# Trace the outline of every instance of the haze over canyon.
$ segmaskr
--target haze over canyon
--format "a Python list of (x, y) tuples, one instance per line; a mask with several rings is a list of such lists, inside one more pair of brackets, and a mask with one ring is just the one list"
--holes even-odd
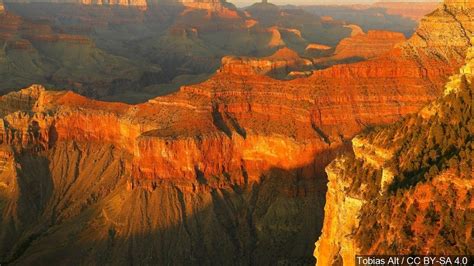
[(0, 4), (0, 232), (0, 264), (23, 265), (131, 265), (355, 265), (355, 255), (413, 254), (470, 255), (474, 254), (473, 137), (474, 0), (446, 0), (442, 3), (373, 3), (354, 5), (276, 5), (265, 1), (240, 8), (221, 0), (88, 1), (6, 0)]

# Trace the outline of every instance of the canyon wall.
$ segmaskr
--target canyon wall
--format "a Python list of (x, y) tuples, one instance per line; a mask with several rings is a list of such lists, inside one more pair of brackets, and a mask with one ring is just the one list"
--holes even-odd
[(228, 4), (224, 1), (218, 0), (149, 0), (151, 1), (143, 0), (65, 0), (61, 1), (55, 0), (23, 0), (17, 1), (13, 0), (9, 0), (9, 2), (18, 3), (38, 3), (77, 4), (98, 6), (115, 7), (135, 8), (139, 10), (146, 11), (149, 7), (154, 6), (167, 6), (184, 7), (188, 8), (197, 9), (217, 11), (223, 11), (230, 7), (234, 7)]
[(311, 69), (314, 65), (310, 60), (302, 58), (294, 51), (286, 47), (278, 50), (272, 56), (262, 58), (234, 57), (230, 56), (222, 58), (222, 63), (219, 72), (224, 73), (228, 73), (236, 75), (272, 75), (280, 74), (285, 75), (294, 70), (298, 70), (302, 71)]
[[(465, 64), (457, 75), (453, 75), (445, 86), (444, 95), (421, 110), (418, 114), (412, 115), (393, 125), (366, 132), (352, 140), (353, 154), (347, 154), (333, 161), (326, 169), (329, 179), (325, 210), (325, 217), (322, 234), (316, 244), (315, 253), (318, 265), (355, 265), (355, 255), (360, 254), (472, 254), (471, 221), (470, 214), (474, 208), (472, 175), (474, 175), (472, 138), (474, 134), (472, 104), (474, 51), (470, 47)], [(456, 2), (455, 9), (472, 8)], [(474, 39), (470, 33), (471, 43)]]
[[(406, 115), (416, 113), (428, 102), (440, 95), (447, 80), (461, 64), (468, 45), (456, 36), (472, 30), (469, 13), (463, 11), (453, 16), (447, 14), (449, 8), (425, 22), (422, 28), (424, 39), (417, 37), (372, 60), (355, 64), (345, 64), (313, 72), (310, 76), (291, 80), (278, 80), (256, 72), (242, 73), (231, 68), (217, 73), (205, 82), (182, 87), (178, 92), (135, 105), (95, 101), (68, 91), (49, 91), (37, 85), (0, 97), (0, 164), (2, 171), (0, 175), (0, 262), (22, 264), (56, 262), (65, 264), (75, 262), (87, 264), (135, 264), (156, 262), (178, 264), (193, 262), (197, 264), (311, 264), (313, 244), (321, 229), (326, 178), (324, 167), (348, 147), (353, 136), (367, 127), (394, 122)], [(347, 200), (339, 196), (333, 200), (349, 208), (333, 207), (331, 212), (356, 213), (361, 204), (355, 196)], [(338, 173), (335, 169), (328, 177), (331, 181), (329, 191), (339, 192), (347, 181), (336, 179)], [(349, 243), (350, 239), (322, 242), (335, 255), (339, 243)], [(452, 39), (460, 41), (452, 43), (448, 41), (444, 27), (452, 27)], [(327, 224), (340, 224), (343, 218), (325, 219)], [(356, 248), (356, 244), (344, 250), (346, 255)]]

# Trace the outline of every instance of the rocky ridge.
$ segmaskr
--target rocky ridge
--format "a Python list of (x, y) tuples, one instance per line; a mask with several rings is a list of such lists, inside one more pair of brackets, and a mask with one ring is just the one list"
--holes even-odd
[(150, 7), (159, 6), (169, 6), (182, 7), (196, 9), (208, 10), (216, 12), (223, 12), (228, 11), (229, 4), (224, 1), (220, 0), (157, 0), (153, 1), (139, 0), (77, 0), (55, 1), (44, 1), (28, 0), (26, 1), (11, 1), (9, 2), (32, 3), (45, 3), (62, 4), (66, 3), (69, 4), (79, 4), (87, 6), (100, 6), (134, 8), (145, 11)]
[(120, 0), (116, 1), (114, 0), (110, 1), (94, 0), (80, 0), (80, 3), (84, 5), (90, 5), (107, 6), (111, 6), (130, 7), (134, 7), (139, 9), (146, 10), (148, 6), (147, 1), (145, 0), (131, 0), (133, 1), (125, 0)]
[(260, 58), (227, 57), (223, 57), (221, 67), (219, 70), (220, 73), (226, 73), (236, 75), (266, 75), (271, 74), (275, 75), (280, 74), (286, 75), (293, 70), (307, 70), (311, 69), (313, 65), (310, 60), (302, 58), (293, 50), (286, 48), (281, 48), (272, 55), (268, 57)]
[(441, 3), (434, 1), (432, 2), (425, 2), (427, 3), (419, 2), (379, 2), (372, 5), (374, 7), (380, 7), (386, 9), (387, 14), (396, 15), (400, 15), (416, 20), (420, 20), (426, 15), (435, 10)]
[[(132, 62), (124, 58), (110, 54), (98, 48), (92, 38), (82, 35), (57, 32), (50, 24), (41, 22), (32, 22), (12, 13), (7, 11), (0, 15), (0, 44), (3, 48), (0, 54), (0, 76), (3, 80), (1, 89), (3, 93), (24, 84), (30, 84), (34, 81), (46, 84), (53, 84), (58, 87), (69, 86), (89, 95), (96, 94), (106, 94), (110, 92), (103, 88), (114, 84), (118, 86), (122, 83), (140, 79), (144, 71)], [(66, 46), (69, 52), (63, 52)]]
[(403, 34), (394, 32), (372, 30), (365, 33), (360, 33), (344, 39), (336, 47), (333, 55), (329, 57), (318, 58), (315, 63), (322, 64), (335, 64), (343, 62), (360, 61), (379, 57), (385, 53), (390, 51), (398, 44), (402, 43), (406, 40)]
[[(470, 33), (470, 50), (467, 54), (466, 64), (461, 68), (460, 73), (452, 76), (446, 86), (442, 97), (421, 110), (417, 115), (413, 115), (391, 126), (368, 132), (352, 140), (354, 155), (346, 155), (335, 160), (326, 168), (329, 178), (327, 200), (325, 208), (325, 219), (322, 234), (316, 244), (315, 255), (318, 265), (330, 265), (334, 263), (354, 264), (355, 254), (436, 254), (440, 252), (448, 254), (465, 254), (472, 253), (471, 226), (464, 226), (472, 223), (472, 212), (474, 208), (472, 175), (474, 174), (472, 137), (474, 133), (472, 125), (472, 110), (473, 80), (472, 67), (474, 55), (472, 45), (474, 39)], [(472, 6), (469, 1), (463, 5), (456, 1), (454, 7), (459, 10), (469, 10)]]

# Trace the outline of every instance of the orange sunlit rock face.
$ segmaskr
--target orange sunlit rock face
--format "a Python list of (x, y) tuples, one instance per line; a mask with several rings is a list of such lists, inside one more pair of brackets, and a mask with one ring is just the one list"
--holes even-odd
[[(201, 84), (183, 87), (179, 93), (165, 97), (161, 97), (136, 106), (93, 101), (71, 93), (51, 93), (36, 89), (5, 96), (4, 101), (19, 101), (7, 99), (23, 99), (25, 92), (36, 105), (30, 110), (56, 110), (46, 118), (49, 122), (39, 123), (42, 143), (47, 139), (107, 142), (121, 147), (134, 156), (132, 169), (134, 178), (158, 179), (163, 178), (177, 178), (194, 179), (201, 175), (210, 176), (228, 172), (239, 172), (243, 164), (261, 171), (270, 167), (292, 168), (309, 163), (316, 154), (341, 145), (343, 139), (349, 139), (366, 125), (391, 122), (406, 114), (415, 112), (426, 103), (438, 95), (447, 79), (460, 65), (467, 46), (462, 38), (449, 38), (455, 42), (446, 43), (444, 33), (436, 30), (454, 26), (462, 30), (453, 18), (440, 19), (442, 14), (436, 13), (424, 21), (415, 37), (384, 55), (370, 61), (353, 64), (339, 65), (315, 72), (309, 77), (286, 81), (277, 80), (264, 76), (275, 69), (311, 65), (309, 61), (301, 58), (291, 50), (284, 47), (268, 58), (254, 59), (224, 58), (221, 70), (209, 80)], [(16, 138), (9, 137), (10, 142), (28, 143), (32, 117), (19, 115), (9, 120), (9, 127), (19, 129)], [(403, 39), (399, 34), (379, 32), (373, 32), (366, 35), (371, 36)], [(52, 129), (57, 136), (49, 136)], [(424, 34), (430, 34), (425, 38), (420, 38)], [(437, 50), (427, 49), (436, 46)], [(284, 151), (285, 156), (278, 156)]]
[(281, 72), (288, 72), (292, 69), (307, 69), (311, 68), (313, 64), (310, 60), (302, 58), (294, 51), (286, 47), (280, 49), (270, 56), (262, 58), (250, 58), (229, 56), (222, 59), (222, 65), (219, 72), (234, 75), (263, 75)]
[(329, 57), (324, 57), (316, 60), (317, 63), (322, 64), (333, 64), (344, 61), (349, 62), (352, 60), (357, 61), (376, 58), (388, 52), (398, 44), (402, 43), (406, 40), (404, 35), (400, 33), (394, 32), (372, 30), (365, 33), (360, 33), (344, 39), (336, 47), (333, 55)]
[[(433, 45), (439, 49), (434, 54), (442, 54), (454, 59), (450, 62), (457, 62), (457, 48), (464, 51), (460, 54), (466, 58), (460, 70), (455, 71), (444, 87), (443, 95), (414, 115), (389, 127), (362, 134), (352, 139), (353, 156), (342, 156), (332, 162), (326, 169), (329, 180), (324, 222), (322, 234), (316, 244), (315, 253), (318, 265), (331, 265), (337, 262), (349, 265), (354, 264), (355, 254), (396, 254), (446, 252), (453, 252), (442, 235), (443, 230), (449, 230), (460, 237), (457, 245), (472, 249), (470, 238), (471, 226), (456, 218), (462, 216), (471, 209), (474, 203), (472, 198), (466, 198), (467, 191), (472, 191), (472, 142), (468, 139), (474, 132), (468, 127), (472, 120), (471, 115), (473, 79), (471, 70), (473, 62), (472, 47), (473, 34), (472, 19), (472, 1), (445, 1), (444, 5), (424, 19), (417, 32), (407, 43), (399, 46), (407, 52), (417, 53), (425, 47)], [(435, 154), (434, 149), (444, 150), (443, 145), (452, 145), (451, 143), (435, 144), (428, 144), (422, 150), (419, 143), (433, 143), (435, 125), (446, 128), (441, 136), (445, 137), (459, 131), (465, 131), (467, 139), (460, 137), (456, 151), (459, 155), (454, 156), (441, 153), (437, 156), (439, 161), (443, 156), (455, 159), (448, 165), (441, 165), (434, 161), (430, 161), (430, 175), (420, 175), (420, 166), (410, 166), (427, 153)], [(421, 59), (435, 68), (410, 72), (410, 76), (424, 76), (431, 80), (435, 76), (451, 72), (446, 69), (442, 71), (441, 63), (422, 55)], [(429, 212), (439, 213), (438, 219), (443, 222), (437, 223), (427, 219)], [(416, 176), (408, 185), (404, 175), (409, 171)], [(377, 176), (374, 181), (367, 177), (374, 170)], [(447, 43), (451, 43), (452, 49), (440, 48)], [(361, 165), (366, 173), (359, 173), (357, 164)], [(395, 249), (387, 243), (399, 243)], [(458, 113), (454, 110), (462, 110), (466, 115)], [(450, 119), (454, 119), (460, 123), (453, 124)], [(442, 209), (449, 209), (449, 214), (444, 213)], [(372, 226), (375, 219), (378, 228)], [(389, 223), (386, 217), (391, 217)], [(412, 64), (414, 70), (416, 64)]]
[[(471, 69), (474, 64), (474, 52), (471, 47), (466, 59), (466, 64), (460, 69), (459, 73), (452, 76), (447, 84), (443, 95), (416, 114), (391, 126), (357, 136), (352, 140), (353, 157), (347, 155), (337, 158), (326, 169), (329, 180), (324, 222), (322, 234), (316, 244), (315, 254), (318, 265), (332, 265), (338, 260), (345, 264), (354, 264), (355, 254), (387, 254), (394, 251), (387, 243), (395, 241), (399, 242), (398, 254), (407, 254), (413, 252), (428, 254), (439, 250), (456, 252), (443, 234), (444, 229), (460, 236), (457, 245), (472, 249), (470, 237), (473, 225), (455, 217), (462, 217), (473, 209), (474, 201), (468, 194), (472, 193), (474, 168), (472, 168), (473, 157), (471, 137), (474, 131), (470, 125), (472, 121), (472, 112), (461, 114), (456, 110), (471, 110), (472, 105), (473, 77)], [(440, 153), (437, 158), (449, 157), (452, 164), (440, 164), (435, 161), (430, 161), (429, 172), (423, 176), (416, 170), (412, 175), (419, 175), (408, 185), (403, 173), (411, 170), (411, 165), (428, 153), (434, 154), (436, 149), (445, 150), (443, 145), (452, 145), (453, 141), (433, 144), (439, 136), (434, 133), (435, 127), (446, 128), (442, 136), (447, 138), (455, 132), (464, 131), (465, 135), (459, 137), (457, 147), (453, 150), (456, 155)], [(436, 220), (453, 222), (440, 222), (430, 221), (430, 212), (438, 215)], [(366, 172), (361, 174), (357, 165), (361, 165)], [(367, 177), (375, 172), (377, 177), (373, 180)], [(370, 227), (373, 220), (377, 221), (377, 228)], [(421, 150), (420, 143), (429, 143)], [(392, 217), (401, 217), (400, 223)], [(459, 121), (455, 125), (451, 119)], [(383, 210), (375, 210), (381, 206)], [(408, 229), (409, 237), (405, 234)]]
[[(417, 34), (407, 42), (398, 46), (382, 56), (366, 62), (341, 65), (315, 72), (309, 77), (286, 81), (269, 78), (263, 75), (278, 69), (312, 65), (309, 61), (301, 58), (290, 49), (283, 48), (270, 57), (259, 59), (224, 58), (221, 70), (209, 80), (200, 84), (183, 87), (179, 93), (165, 97), (160, 97), (143, 104), (134, 106), (93, 101), (70, 93), (50, 93), (36, 88), (3, 97), (4, 101), (20, 101), (25, 93), (35, 105), (24, 110), (54, 110), (40, 123), (35, 117), (19, 114), (6, 120), (10, 128), (17, 128), (15, 137), (9, 135), (4, 138), (13, 143), (24, 144), (31, 141), (31, 123), (35, 122), (39, 127), (42, 145), (47, 146), (54, 143), (42, 143), (49, 139), (107, 142), (121, 147), (134, 156), (134, 178), (158, 179), (163, 178), (181, 178), (192, 179), (202, 174), (209, 176), (225, 172), (239, 172), (242, 164), (275, 166), (287, 169), (308, 163), (315, 154), (341, 145), (343, 139), (348, 139), (367, 125), (391, 122), (406, 114), (415, 112), (423, 105), (438, 95), (449, 75), (455, 72), (461, 63), (467, 46), (461, 32), (471, 29), (469, 18), (461, 17), (461, 24), (441, 9), (423, 21)], [(391, 38), (404, 40), (399, 34), (383, 32), (369, 32), (365, 37), (372, 39)], [(444, 28), (450, 28), (451, 37), (445, 36)], [(280, 159), (278, 155), (285, 149), (287, 154)]]
[[(384, 31), (363, 32), (359, 26), (342, 24), (338, 31), (352, 29), (352, 34), (336, 47), (302, 40), (306, 33), (290, 26), (259, 26), (274, 19), (297, 14), (264, 2), (243, 13), (221, 1), (168, 1), (179, 6), (175, 23), (163, 30), (164, 38), (143, 38), (143, 42), (179, 45), (186, 53), (202, 44), (203, 39), (215, 40), (211, 33), (218, 28), (236, 35), (251, 29), (265, 36), (254, 43), (265, 45), (265, 57), (224, 55), (220, 68), (207, 78), (182, 87), (177, 91), (136, 104), (99, 101), (65, 90), (49, 90), (48, 86), (33, 85), (0, 97), (0, 260), (17, 264), (45, 264), (53, 261), (62, 264), (190, 264), (226, 264), (230, 261), (246, 265), (288, 264), (295, 265), (312, 263), (312, 244), (323, 229), (315, 253), (319, 265), (332, 265), (338, 257), (346, 264), (354, 264), (354, 254), (361, 250), (352, 234), (360, 225), (358, 215), (367, 201), (345, 191), (347, 187), (356, 186), (349, 178), (352, 169), (346, 169), (349, 159), (336, 159), (341, 153), (350, 152), (355, 160), (363, 160), (368, 169), (377, 168), (381, 173), (376, 195), (384, 195), (396, 172), (385, 163), (396, 157), (392, 149), (371, 144), (372, 140), (355, 136), (378, 125), (385, 125), (415, 114), (445, 91), (446, 83), (458, 85), (468, 81), (451, 77), (465, 62), (474, 29), (471, 2), (450, 1), (423, 19), (415, 34), (407, 40), (402, 34)], [(63, 33), (53, 33), (50, 28), (25, 24), (17, 15), (0, 16), (0, 37), (10, 47), (27, 50), (44, 44), (93, 45), (92, 38)], [(90, 2), (94, 5), (140, 5), (144, 2)], [(318, 68), (318, 59), (327, 58), (340, 64)], [(14, 38), (12, 32), (20, 29), (26, 32), (24, 39)], [(428, 117), (436, 112), (428, 108), (421, 111), (421, 116)], [(414, 193), (420, 199), (428, 188), (420, 187)], [(252, 13), (262, 12), (261, 21), (251, 18)], [(306, 58), (312, 51), (320, 53), (318, 57)], [(325, 16), (325, 23), (341, 23)], [(422, 232), (417, 221), (413, 227), (415, 232)], [(440, 182), (451, 177), (450, 173), (444, 173)], [(351, 58), (363, 58), (361, 62), (351, 63)], [(471, 71), (471, 66), (462, 68), (463, 74)], [(253, 36), (242, 34), (242, 42)], [(93, 59), (103, 52), (91, 52)], [(402, 138), (402, 129), (393, 138)]]

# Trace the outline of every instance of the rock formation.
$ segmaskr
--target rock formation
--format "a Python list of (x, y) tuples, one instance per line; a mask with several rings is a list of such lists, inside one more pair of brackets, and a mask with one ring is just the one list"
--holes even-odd
[(166, 6), (196, 9), (213, 11), (214, 12), (225, 12), (236, 8), (232, 5), (222, 0), (153, 0), (149, 1), (143, 0), (65, 0), (61, 1), (53, 0), (23, 0), (19, 1), (13, 0), (9, 0), (9, 2), (16, 3), (39, 3), (62, 4), (66, 3), (69, 4), (79, 4), (87, 6), (121, 7), (122, 8), (135, 8), (139, 10), (146, 11), (149, 7)]
[(98, 96), (110, 93), (110, 89), (103, 89), (113, 84), (120, 86), (119, 81), (126, 83), (131, 80), (138, 80), (143, 73), (141, 69), (128, 60), (118, 56), (114, 56), (98, 48), (90, 37), (77, 34), (68, 34), (56, 32), (50, 24), (42, 22), (32, 22), (10, 12), (4, 12), (0, 17), (0, 44), (3, 48), (0, 52), (0, 76), (2, 80), (2, 86), (0, 90), (2, 94), (10, 90), (36, 81), (61, 87), (69, 86), (85, 94)]
[(363, 33), (356, 34), (351, 37), (346, 38), (341, 41), (336, 48), (333, 56), (318, 59), (316, 63), (323, 64), (334, 64), (338, 62), (344, 62), (357, 61), (371, 59), (378, 57), (389, 51), (398, 44), (403, 42), (406, 40), (403, 34), (394, 32), (372, 30), (367, 32), (367, 34)]
[(446, 0), (444, 1), (445, 5), (461, 9), (468, 10), (474, 8), (474, 2), (471, 1), (473, 0)]
[[(417, 111), (429, 101), (440, 95), (448, 78), (458, 67), (467, 50), (466, 42), (449, 43), (472, 29), (470, 13), (454, 11), (449, 6), (434, 18), (423, 21), (436, 27), (423, 26), (417, 37), (381, 56), (367, 62), (341, 65), (314, 72), (311, 76), (289, 80), (279, 80), (251, 71), (253, 61), (239, 59), (236, 67), (225, 63), (222, 70), (203, 83), (181, 87), (178, 92), (135, 105), (95, 101), (68, 91), (49, 91), (40, 86), (34, 86), (0, 97), (0, 235), (0, 259), (2, 263), (24, 264), (56, 262), (62, 264), (235, 264), (312, 264), (312, 245), (321, 228), (325, 187), (324, 167), (347, 147), (353, 136), (371, 125), (390, 123)], [(301, 60), (291, 50), (283, 49), (270, 58), (268, 62), (297, 62)], [(348, 214), (355, 213), (361, 202), (336, 198), (336, 202), (344, 201)], [(326, 244), (333, 252), (350, 238)], [(330, 183), (329, 190), (338, 192), (347, 180), (342, 180), (337, 184)], [(374, 162), (384, 158), (386, 149), (375, 151)], [(451, 26), (451, 36), (436, 31)], [(347, 211), (336, 206), (332, 212)], [(342, 228), (342, 233), (351, 228), (350, 224)], [(333, 222), (339, 224), (343, 219), (335, 218)], [(328, 177), (333, 182), (337, 172)], [(390, 173), (384, 179), (390, 183)]]
[(474, 202), (472, 195), (474, 183), (472, 178), (474, 174), (473, 161), (473, 106), (474, 78), (472, 70), (474, 65), (474, 50), (471, 48), (466, 65), (461, 68), (460, 74), (452, 76), (446, 87), (444, 95), (433, 103), (422, 109), (418, 114), (410, 116), (391, 126), (366, 133), (353, 139), (353, 147), (354, 155), (347, 155), (333, 161), (326, 169), (329, 179), (323, 232), (316, 245), (315, 254), (318, 265), (331, 265), (337, 261), (346, 265), (354, 265), (355, 254), (437, 254), (442, 251), (448, 254), (469, 254), (473, 252), (471, 233), (472, 213)]
[(432, 2), (379, 2), (372, 5), (372, 7), (380, 7), (386, 9), (387, 14), (394, 15), (399, 15), (413, 19), (418, 21), (422, 19), (426, 15), (435, 10), (441, 3), (434, 1)]
[(319, 50), (326, 51), (331, 49), (331, 47), (326, 45), (324, 45), (320, 44), (313, 43), (309, 44), (306, 48), (306, 50)]
[[(334, 263), (353, 264), (356, 254), (436, 254), (440, 252), (452, 254), (469, 254), (473, 252), (470, 231), (463, 219), (468, 219), (474, 205), (472, 197), (473, 155), (472, 137), (474, 133), (472, 126), (472, 112), (473, 78), (472, 73), (473, 55), (472, 1), (445, 1), (444, 5), (425, 19), (414, 37), (401, 47), (410, 51), (419, 51), (424, 46), (452, 44), (450, 49), (439, 48), (435, 54), (456, 60), (462, 56), (467, 58), (459, 74), (453, 75), (445, 87), (443, 96), (418, 112), (391, 126), (364, 133), (352, 140), (354, 156), (349, 154), (336, 159), (326, 168), (329, 178), (327, 200), (325, 208), (325, 220), (321, 237), (316, 244), (315, 254), (318, 265), (330, 265)], [(458, 47), (462, 47), (463, 52), (457, 54)], [(432, 31), (435, 27), (441, 31)], [(470, 50), (466, 53), (467, 46)]]
[[(186, 6), (175, 1), (150, 1), (147, 11), (143, 12), (135, 8), (103, 7), (84, 5), (42, 3), (9, 3), (8, 8), (24, 21), (33, 21), (43, 27), (51, 26), (51, 30), (42, 33), (39, 39), (55, 40), (57, 35), (80, 37), (90, 40), (87, 45), (77, 45), (73, 42), (61, 42), (48, 46), (40, 44), (46, 54), (27, 53), (20, 57), (11, 56), (11, 60), (31, 61), (60, 62), (78, 62), (92, 64), (88, 67), (70, 63), (67, 68), (75, 68), (68, 73), (54, 69), (36, 69), (37, 64), (31, 63), (19, 69), (12, 67), (7, 69), (11, 75), (18, 78), (2, 79), (0, 91), (9, 91), (14, 88), (24, 87), (36, 82), (47, 84), (49, 88), (68, 88), (87, 96), (108, 101), (142, 102), (167, 93), (178, 90), (181, 85), (197, 83), (212, 75), (219, 67), (223, 57), (229, 55), (241, 57), (257, 57), (268, 56), (280, 48), (287, 46), (305, 56), (314, 56), (314, 53), (306, 54), (305, 49), (309, 43), (336, 44), (350, 33), (339, 20), (328, 23), (321, 22), (319, 18), (300, 9), (281, 10), (269, 21), (239, 10), (228, 3), (215, 1), (205, 1), (187, 2), (183, 4), (199, 3), (221, 5), (220, 9), (202, 9)], [(33, 51), (38, 50), (35, 44), (31, 45), (28, 36), (14, 37), (8, 47), (31, 47)], [(21, 35), (23, 27), (19, 27), (14, 35)], [(86, 75), (81, 75), (86, 69), (95, 69)], [(81, 54), (81, 60), (72, 57)]]
[(310, 60), (301, 58), (295, 51), (287, 48), (281, 48), (271, 56), (262, 58), (258, 58), (226, 57), (222, 58), (222, 65), (219, 72), (235, 75), (264, 75), (271, 74), (276, 75), (280, 74), (285, 75), (294, 70), (303, 70), (312, 68), (312, 63)]
[(133, 7), (138, 8), (144, 10), (146, 10), (148, 6), (146, 0), (116, 0), (107, 1), (99, 0), (80, 0), (80, 3), (84, 5), (89, 5), (110, 6), (131, 7)]
[(317, 58), (330, 56), (333, 52), (334, 50), (332, 47), (325, 45), (315, 43), (311, 43), (307, 45), (305, 49), (305, 54), (309, 56), (310, 57)]

